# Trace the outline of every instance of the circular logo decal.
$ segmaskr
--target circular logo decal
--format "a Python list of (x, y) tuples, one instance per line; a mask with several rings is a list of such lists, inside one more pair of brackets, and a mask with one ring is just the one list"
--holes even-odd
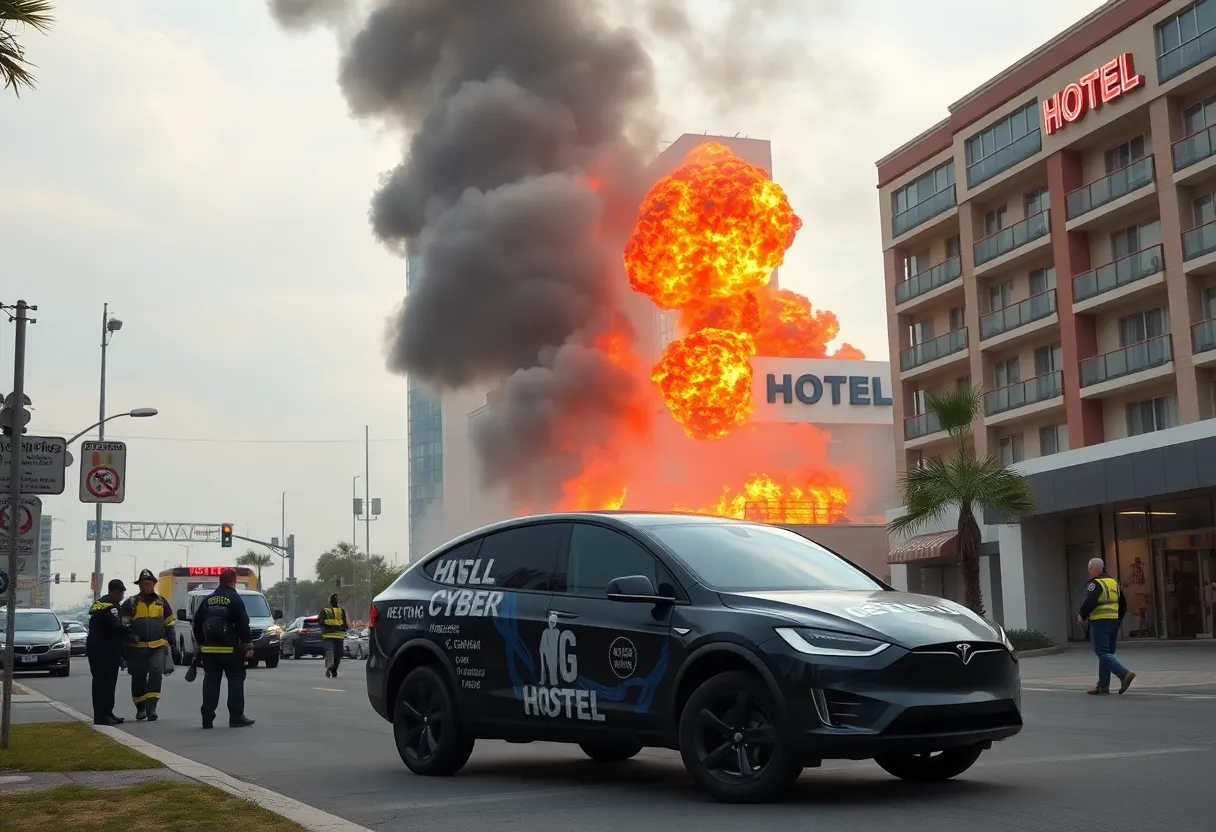
[(610, 644), (610, 665), (614, 673), (618, 678), (625, 679), (630, 677), (635, 673), (637, 666), (637, 654), (635, 646), (632, 641), (624, 637), (619, 637)]

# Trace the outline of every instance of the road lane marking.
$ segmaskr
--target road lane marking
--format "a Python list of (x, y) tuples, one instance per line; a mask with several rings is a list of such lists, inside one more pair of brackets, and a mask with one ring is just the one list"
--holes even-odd
[(346, 689), (335, 689), (320, 687), (314, 687), (311, 689), (315, 690), (329, 692), (346, 692)]
[(1063, 763), (1093, 762), (1112, 759), (1121, 759), (1178, 754), (1208, 752), (1213, 751), (1212, 747), (1185, 747), (1150, 749), (1130, 751), (1050, 756), (1031, 758), (1018, 758), (1007, 760), (982, 761), (977, 763), (975, 767), (993, 767), (1017, 765), (1035, 765)]

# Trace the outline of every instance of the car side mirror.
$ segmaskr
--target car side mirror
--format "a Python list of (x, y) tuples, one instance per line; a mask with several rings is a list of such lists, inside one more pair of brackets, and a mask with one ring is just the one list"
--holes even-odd
[(184, 621), (188, 621), (189, 619), (185, 608), (179, 608), (176, 613), (176, 618)]
[(607, 585), (606, 597), (610, 600), (627, 603), (671, 604), (675, 599), (659, 595), (650, 578), (642, 575), (619, 577), (611, 580)]
[(283, 610), (279, 609), (273, 609), (273, 615), (274, 619), (279, 620), (283, 618), (284, 616)]

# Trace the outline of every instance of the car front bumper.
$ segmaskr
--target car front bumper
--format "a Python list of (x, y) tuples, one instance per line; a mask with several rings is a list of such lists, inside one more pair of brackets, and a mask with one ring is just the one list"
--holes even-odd
[(952, 747), (984, 745), (1012, 737), (1022, 730), (1020, 674), (1017, 659), (1007, 651), (978, 654), (968, 666), (955, 657), (892, 648), (873, 657), (844, 659), (804, 656), (771, 641), (764, 646), (769, 649), (791, 724), (799, 738), (800, 752), (806, 759), (869, 759), (883, 754), (932, 752)]
[[(70, 666), (71, 648), (50, 649), (44, 653), (29, 654), (22, 651), (14, 654), (14, 672), (44, 672), (50, 670), (66, 669)], [(2, 652), (0, 654), (0, 666), (3, 666)]]
[(252, 643), (253, 653), (253, 659), (260, 661), (264, 661), (279, 657), (280, 653), (280, 637), (277, 635), (263, 635)]
[(72, 642), (70, 649), (70, 655), (73, 657), (82, 656), (86, 656), (86, 644), (85, 640), (81, 640), (78, 642)]

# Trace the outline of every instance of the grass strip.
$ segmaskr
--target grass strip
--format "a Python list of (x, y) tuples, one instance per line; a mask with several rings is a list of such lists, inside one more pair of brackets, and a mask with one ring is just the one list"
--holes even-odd
[(59, 772), (108, 771), (163, 768), (162, 763), (124, 746), (81, 722), (14, 724), (11, 729), (10, 747), (0, 751), (0, 772)]

